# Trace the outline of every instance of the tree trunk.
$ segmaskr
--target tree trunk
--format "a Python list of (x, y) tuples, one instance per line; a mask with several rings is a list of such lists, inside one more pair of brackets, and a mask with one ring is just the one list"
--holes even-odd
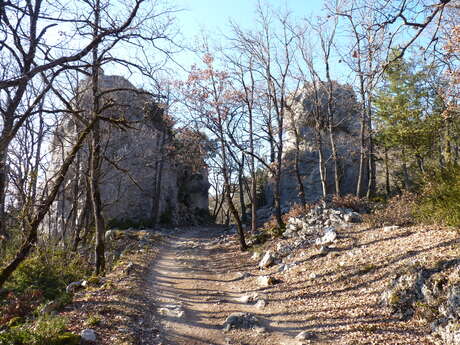
[(331, 148), (331, 152), (333, 164), (334, 172), (334, 179), (335, 195), (341, 195), (340, 185), (339, 166), (337, 151), (335, 140), (334, 131), (334, 103), (333, 86), (330, 74), (329, 53), (325, 54), (325, 62), (328, 93), (327, 109), (328, 115), (328, 125), (329, 137)]
[[(221, 148), (222, 158), (222, 170), (224, 181), (224, 186), (226, 199), (229, 209), (235, 220), (237, 226), (237, 230), (239, 237), (240, 247), (241, 251), (246, 251), (247, 247), (245, 239), (244, 230), (238, 213), (234, 205), (231, 193), (230, 186), (230, 180), (227, 163), (227, 157), (226, 146), (224, 140), (224, 135), (222, 125), (220, 122), (219, 127), (219, 132)], [(219, 113), (219, 121), (223, 121), (222, 120)]]
[(6, 227), (6, 220), (5, 207), (6, 195), (7, 177), (8, 173), (7, 168), (7, 155), (5, 150), (0, 153), (0, 243), (8, 238), (8, 235)]
[[(276, 166), (275, 179), (275, 187), (274, 200), (275, 216), (279, 229), (283, 229), (285, 225), (282, 219), (281, 202), (281, 181), (283, 157), (282, 158), (283, 151), (283, 147), (284, 109), (284, 100), (282, 97), (280, 101), (281, 104), (276, 106), (277, 111), (278, 127), (278, 146)], [(273, 92), (274, 96), (277, 93)], [(273, 98), (276, 99), (276, 97)]]
[(257, 185), (255, 167), (255, 160), (254, 155), (253, 120), (252, 111), (250, 108), (249, 113), (249, 131), (250, 149), (251, 155), (250, 159), (251, 179), (251, 228), (252, 232), (255, 232), (257, 228), (257, 212), (256, 214), (257, 206)]
[(407, 165), (405, 154), (405, 150), (403, 148), (402, 153), (402, 163), (403, 177), (404, 189), (406, 189), (406, 190), (410, 189), (410, 180)]
[(86, 219), (91, 209), (91, 202), (90, 204), (91, 197), (88, 182), (85, 187), (86, 189), (86, 193), (85, 198), (81, 212), (77, 219), (75, 227), (75, 229), (72, 247), (72, 251), (76, 252), (79, 244), (82, 239), (80, 235), (81, 231), (85, 224)]
[(281, 192), (280, 188), (281, 180), (281, 166), (277, 167), (275, 175), (275, 179), (274, 194), (273, 193), (274, 200), (275, 218), (277, 222), (277, 224), (280, 229), (283, 228), (284, 224), (282, 220), (281, 203)]
[(375, 195), (376, 183), (376, 169), (374, 153), (372, 129), (372, 115), (370, 107), (370, 100), (368, 100), (367, 119), (367, 123), (369, 139), (368, 138), (369, 144), (368, 160), (369, 162), (368, 166), (369, 172), (369, 177), (368, 184), (367, 197), (369, 198)]
[(302, 177), (300, 171), (300, 146), (299, 142), (298, 133), (296, 129), (296, 139), (295, 160), (295, 172), (297, 180), (299, 192), (299, 196), (302, 208), (303, 209), (305, 210), (306, 200), (305, 189), (303, 184)]
[(321, 137), (321, 133), (319, 129), (317, 127), (315, 135), (316, 137), (316, 142), (318, 149), (318, 164), (322, 189), (322, 193), (324, 198), (326, 197), (328, 193), (327, 184), (327, 171), (324, 160), (324, 156)]
[(340, 177), (339, 164), (337, 155), (337, 151), (335, 141), (335, 137), (333, 132), (333, 128), (332, 124), (329, 124), (329, 136), (331, 147), (331, 151), (334, 170), (334, 178), (335, 194), (340, 196), (341, 195), (340, 182)]
[[(90, 188), (96, 234), (95, 239), (95, 266), (96, 274), (105, 274), (105, 221), (102, 214), (102, 205), (100, 193), (100, 180), (102, 164), (101, 144), (100, 125), (98, 118), (100, 110), (99, 93), (99, 83), (100, 63), (98, 53), (98, 44), (93, 48), (92, 55), (92, 116), (95, 122), (92, 133), (91, 148), (90, 177)], [(94, 10), (94, 17), (93, 37), (97, 36), (99, 32), (100, 18), (100, 0), (96, 0)]]
[(387, 197), (389, 197), (391, 193), (390, 178), (389, 167), (388, 156), (388, 152), (386, 148), (385, 151), (384, 155), (385, 163), (385, 185), (386, 193)]
[(99, 124), (97, 123), (93, 129), (91, 147), (92, 153), (90, 177), (90, 181), (91, 199), (96, 232), (95, 251), (95, 266), (97, 275), (105, 273), (105, 245), (104, 241), (105, 231), (105, 222), (102, 213), (102, 207), (99, 184), (100, 183), (101, 163), (101, 153)]
[(159, 136), (158, 143), (159, 148), (160, 158), (156, 163), (155, 167), (155, 171), (154, 192), (152, 206), (152, 213), (151, 217), (153, 225), (157, 225), (159, 221), (159, 216), (162, 186), (162, 175), (164, 163), (163, 155), (164, 139), (165, 133), (161, 133)]
[(244, 198), (244, 183), (243, 178), (244, 180), (243, 171), (243, 167), (241, 166), (240, 165), (238, 177), (239, 189), (239, 194), (241, 213), (241, 222), (244, 224), (248, 223), (247, 222), (246, 206)]
[(364, 193), (362, 189), (363, 185), (364, 176), (366, 163), (366, 155), (365, 138), (366, 118), (365, 103), (366, 105), (365, 99), (364, 90), (361, 90), (362, 108), (361, 114), (360, 131), (360, 158), (359, 165), (358, 178), (356, 188), (356, 197), (362, 197)]

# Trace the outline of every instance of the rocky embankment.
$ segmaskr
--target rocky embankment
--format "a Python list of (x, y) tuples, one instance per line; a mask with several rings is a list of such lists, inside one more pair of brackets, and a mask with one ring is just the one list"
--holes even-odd
[[(404, 322), (415, 322), (423, 325), (431, 344), (444, 345), (460, 345), (460, 259), (454, 256), (451, 250), (458, 247), (458, 240), (448, 241), (450, 251), (442, 253), (443, 245), (429, 246), (429, 238), (434, 237), (434, 231), (424, 228), (418, 232), (395, 226), (387, 226), (382, 228), (366, 230), (373, 233), (374, 241), (369, 242), (369, 246), (374, 243), (382, 242), (381, 252), (385, 254), (389, 249), (385, 243), (387, 239), (399, 244), (400, 248), (393, 251), (401, 251), (399, 257), (405, 260), (385, 260), (381, 262), (366, 263), (357, 273), (362, 276), (374, 274), (384, 268), (386, 273), (386, 279), (382, 280), (380, 287), (374, 298), (375, 305), (384, 307), (384, 312)], [(343, 246), (350, 240), (349, 235), (353, 228), (362, 221), (361, 215), (350, 209), (329, 207), (324, 203), (310, 209), (306, 215), (289, 218), (282, 237), (265, 246), (269, 250), (254, 253), (251, 258), (257, 262), (257, 268), (264, 273), (256, 280), (261, 289), (284, 282), (280, 275), (289, 275), (291, 271), (302, 269), (306, 262), (297, 258), (304, 258), (307, 252), (317, 253), (309, 256), (311, 261), (329, 257), (330, 265), (336, 264), (335, 270), (340, 271), (351, 267), (354, 258), (361, 263), (368, 248), (354, 244)], [(229, 316), (224, 325), (226, 329), (234, 327), (245, 327), (252, 322), (257, 328), (257, 315), (238, 313)], [(258, 306), (260, 302), (265, 306), (270, 297), (265, 293), (262, 297), (258, 294), (242, 295), (241, 300)], [(323, 274), (310, 270), (307, 281), (314, 281)], [(419, 249), (425, 246), (431, 247), (432, 256), (423, 255), (424, 251)], [(296, 339), (309, 339), (308, 332), (301, 331)], [(412, 246), (404, 240), (413, 236), (417, 237)], [(442, 231), (451, 234), (449, 229), (441, 229), (436, 237), (442, 237)], [(355, 274), (348, 272), (351, 280), (355, 279)], [(376, 250), (380, 250), (378, 246), (372, 246)], [(374, 252), (369, 257), (375, 257)]]

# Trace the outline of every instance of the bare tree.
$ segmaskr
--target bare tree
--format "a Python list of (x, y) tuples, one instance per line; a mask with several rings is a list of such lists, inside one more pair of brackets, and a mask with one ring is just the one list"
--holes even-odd
[[(73, 12), (65, 9), (63, 4), (57, 4), (50, 1), (36, 1), (26, 0), (20, 3), (16, 1), (2, 2), (0, 14), (0, 51), (2, 52), (0, 90), (0, 111), (3, 121), (0, 138), (0, 234), (6, 235), (4, 214), (5, 204), (7, 161), (8, 149), (12, 140), (43, 99), (60, 73), (79, 61), (90, 53), (93, 48), (108, 37), (118, 35), (129, 28), (137, 14), (140, 6), (144, 0), (136, 0), (124, 19), (106, 30), (101, 31), (85, 44), (72, 50), (65, 47), (72, 41), (78, 40), (79, 28), (82, 24), (87, 24), (86, 20)], [(65, 26), (67, 30), (72, 28), (73, 23), (75, 31), (68, 33), (67, 39), (61, 39), (61, 43), (50, 43), (50, 35), (57, 33), (57, 28)], [(79, 2), (74, 5), (79, 8), (83, 2)]]
[(26, 228), (26, 237), (13, 260), (4, 267), (0, 273), (0, 287), (2, 287), (5, 282), (19, 265), (25, 260), (31, 250), (36, 245), (38, 234), (38, 229), (43, 219), (48, 212), (65, 178), (67, 172), (74, 160), (77, 153), (81, 148), (84, 142), (84, 141), (91, 131), (96, 121), (95, 118), (85, 125), (86, 126), (82, 132), (80, 132), (78, 139), (71, 149), (62, 165), (58, 170), (48, 193), (42, 197), (35, 210), (29, 213), (25, 222)]
[[(311, 45), (311, 41), (307, 39), (308, 35), (305, 28), (299, 37), (299, 43), (302, 60), (306, 67), (308, 75), (304, 72), (302, 64), (299, 70), (299, 78), (305, 82), (303, 88), (307, 93), (307, 104), (302, 104), (306, 101), (297, 100), (297, 103), (301, 105), (302, 109), (294, 111), (303, 115), (296, 116), (300, 126), (308, 126), (313, 128), (314, 134), (314, 140), (318, 154), (318, 167), (323, 197), (327, 196), (329, 192), (327, 183), (328, 179), (328, 172), (326, 159), (324, 149), (324, 142), (323, 133), (327, 126), (327, 122), (323, 113), (322, 89), (320, 80), (314, 64), (313, 49)], [(300, 95), (294, 95), (295, 98)]]
[(230, 80), (228, 73), (216, 70), (214, 66), (214, 59), (212, 55), (208, 53), (203, 57), (204, 69), (200, 69), (193, 67), (186, 82), (182, 84), (184, 96), (184, 104), (198, 128), (205, 128), (209, 133), (213, 135), (215, 142), (218, 147), (220, 173), (222, 174), (223, 184), (223, 190), (228, 208), (236, 223), (241, 250), (247, 250), (244, 232), (240, 216), (234, 203), (232, 192), (231, 171), (231, 156), (228, 150), (228, 145), (227, 124), (237, 113), (236, 111), (239, 107), (239, 102), (229, 84)]
[(249, 154), (248, 155), (249, 167), (251, 178), (251, 184), (249, 196), (251, 203), (251, 229), (254, 233), (257, 227), (257, 216), (256, 212), (257, 208), (257, 182), (255, 166), (255, 118), (256, 107), (258, 92), (255, 77), (255, 72), (253, 66), (253, 56), (246, 57), (241, 53), (236, 57), (230, 55), (226, 55), (226, 59), (231, 67), (232, 69), (232, 76), (234, 79), (235, 92), (238, 92), (244, 105), (244, 111), (248, 117), (243, 116), (247, 124), (247, 129), (243, 127), (240, 131), (245, 132), (247, 137)]
[[(281, 209), (281, 181), (283, 154), (284, 126), (285, 118), (288, 105), (289, 84), (291, 80), (290, 70), (294, 61), (296, 46), (295, 33), (289, 29), (289, 14), (273, 17), (265, 11), (259, 2), (257, 10), (257, 22), (259, 26), (258, 30), (254, 32), (250, 31), (246, 32), (236, 25), (232, 26), (233, 30), (232, 45), (244, 55), (246, 60), (250, 59), (253, 72), (264, 82), (264, 88), (258, 89), (261, 93), (260, 98), (266, 100), (259, 110), (266, 124), (267, 138), (270, 148), (270, 160), (268, 161), (262, 156), (246, 150), (246, 153), (254, 157), (272, 173), (274, 182), (274, 190), (273, 194), (275, 213), (275, 217), (280, 228), (284, 228)], [(275, 26), (279, 26), (280, 31), (275, 30)]]
[[(381, 56), (386, 53), (384, 41), (387, 36), (385, 26), (378, 30), (374, 29), (377, 23), (376, 12), (371, 10), (371, 6), (357, 0), (343, 3), (333, 3), (328, 9), (331, 15), (338, 16), (345, 19), (345, 29), (349, 34), (351, 41), (351, 45), (343, 47), (344, 51), (341, 55), (341, 61), (345, 63), (353, 72), (358, 80), (358, 93), (360, 97), (361, 104), (360, 141), (360, 159), (356, 195), (361, 196), (367, 192), (369, 197), (375, 192), (376, 178), (373, 137), (372, 136), (372, 93), (379, 79), (381, 61)], [(364, 181), (368, 179), (368, 185), (364, 190)]]

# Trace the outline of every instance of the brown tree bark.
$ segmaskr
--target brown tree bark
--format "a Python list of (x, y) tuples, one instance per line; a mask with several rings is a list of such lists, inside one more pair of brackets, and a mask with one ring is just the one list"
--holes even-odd
[[(101, 141), (100, 124), (98, 120), (100, 109), (99, 79), (100, 67), (100, 63), (98, 53), (98, 44), (93, 48), (92, 55), (92, 117), (95, 122), (92, 132), (91, 139), (91, 155), (89, 180), (91, 195), (91, 200), (95, 225), (96, 234), (95, 239), (95, 270), (97, 275), (105, 273), (105, 221), (102, 212), (102, 205), (100, 191), (100, 184), (102, 157), (101, 150)], [(94, 18), (93, 37), (97, 37), (99, 32), (100, 18), (100, 0), (96, 0), (94, 8)]]

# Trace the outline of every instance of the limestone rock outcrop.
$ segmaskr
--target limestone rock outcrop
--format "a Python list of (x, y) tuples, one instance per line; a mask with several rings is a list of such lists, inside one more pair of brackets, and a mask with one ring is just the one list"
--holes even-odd
[[(208, 214), (208, 190), (209, 186), (206, 167), (203, 161), (202, 167), (190, 167), (176, 158), (174, 150), (174, 134), (165, 107), (157, 103), (150, 95), (135, 87), (125, 78), (118, 76), (100, 75), (100, 89), (105, 91), (105, 104), (112, 102), (113, 106), (103, 111), (103, 116), (113, 119), (125, 119), (129, 126), (123, 129), (105, 121), (101, 122), (103, 155), (101, 185), (100, 185), (104, 216), (109, 225), (118, 226), (148, 226), (158, 223), (181, 224), (198, 222)], [(88, 172), (89, 149), (87, 144), (79, 153), (69, 172), (66, 181), (53, 206), (49, 223), (51, 232), (65, 231), (65, 227), (74, 226), (90, 208), (86, 191), (86, 176)], [(70, 116), (64, 118), (54, 135), (52, 145), (52, 165), (58, 167), (62, 162), (78, 134), (81, 125)], [(84, 87), (89, 82), (83, 82), (79, 88), (78, 104), (84, 116), (88, 116), (91, 99), (89, 89)]]
[[(291, 104), (290, 109), (285, 118), (284, 158), (281, 182), (281, 202), (284, 207), (300, 201), (298, 194), (299, 190), (295, 173), (294, 157), (295, 157), (296, 140), (293, 129), (296, 128), (301, 138), (299, 164), (299, 168), (305, 191), (307, 202), (316, 201), (322, 197), (322, 190), (319, 167), (319, 140), (323, 152), (325, 164), (327, 168), (327, 185), (330, 194), (334, 190), (334, 186), (330, 139), (327, 130), (327, 92), (324, 88), (320, 88), (317, 95), (312, 85), (307, 83), (294, 94), (288, 102)], [(356, 186), (359, 167), (359, 155), (360, 151), (359, 140), (360, 129), (359, 106), (356, 100), (356, 96), (351, 86), (333, 82), (333, 119), (332, 124), (339, 161), (341, 191), (343, 195), (356, 192)], [(273, 183), (269, 183), (266, 189), (265, 196), (268, 205), (273, 204)]]
[(448, 261), (438, 262), (434, 268), (428, 268), (418, 264), (407, 267), (395, 275), (390, 284), (381, 295), (381, 303), (390, 309), (393, 314), (404, 320), (410, 319), (416, 316), (430, 325), (435, 343), (439, 345), (460, 345), (460, 274), (460, 259), (453, 259)]

